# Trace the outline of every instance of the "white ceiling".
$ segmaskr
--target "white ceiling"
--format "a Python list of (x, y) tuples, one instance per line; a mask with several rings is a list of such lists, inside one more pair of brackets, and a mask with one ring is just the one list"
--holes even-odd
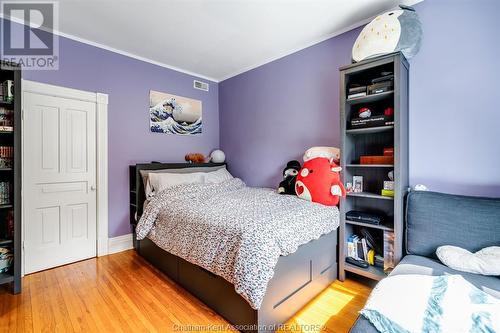
[(167, 67), (216, 81), (220, 81), (316, 43), (365, 23), (372, 17), (401, 3), (414, 4), (417, 0), (140, 0), (59, 0), (59, 30), (62, 35)]

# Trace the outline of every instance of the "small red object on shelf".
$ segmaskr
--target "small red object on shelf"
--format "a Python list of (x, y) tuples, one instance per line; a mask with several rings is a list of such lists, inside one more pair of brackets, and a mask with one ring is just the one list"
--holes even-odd
[(393, 116), (394, 114), (394, 109), (391, 107), (387, 107), (389, 108), (384, 109), (384, 115), (387, 116)]
[(394, 164), (394, 156), (361, 156), (360, 159), (360, 164), (380, 164), (384, 165), (389, 164)]
[(383, 151), (383, 155), (386, 156), (394, 156), (394, 148), (392, 147), (388, 148), (384, 148)]
[(361, 108), (360, 108), (358, 112), (360, 118), (369, 118), (371, 115), (371, 110), (369, 108), (365, 107)]

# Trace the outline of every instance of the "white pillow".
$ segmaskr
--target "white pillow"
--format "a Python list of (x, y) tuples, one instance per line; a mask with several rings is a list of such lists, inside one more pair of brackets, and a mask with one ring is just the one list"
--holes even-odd
[(492, 276), (500, 275), (500, 246), (493, 246), (485, 248), (475, 253), (472, 253), (462, 248), (454, 246), (447, 245), (445, 246), (441, 246), (436, 250), (436, 254), (442, 263), (451, 268), (456, 270), (461, 271), (484, 275), (494, 275)]
[(218, 170), (222, 168), (227, 168), (223, 165), (217, 165), (219, 166), (211, 167), (193, 167), (187, 168), (165, 169), (155, 169), (151, 170), (149, 169), (145, 169), (139, 170), (140, 175), (141, 173), (142, 180), (146, 189), (146, 194), (147, 192), (148, 178), (150, 173), (186, 173), (205, 172), (209, 172)]
[(218, 169), (220, 170), (205, 173), (205, 183), (220, 183), (231, 179), (234, 178), (227, 170), (226, 168), (225, 168)]
[(144, 169), (139, 171), (143, 180), (145, 191), (146, 197), (150, 197), (153, 191), (149, 182), (148, 178), (150, 173), (158, 173), (183, 174), (199, 172), (204, 172), (202, 173), (208, 172), (215, 171), (221, 168), (225, 168), (225, 166), (216, 166), (200, 167), (197, 166), (193, 167), (180, 168), (168, 169), (154, 169), (152, 170), (148, 169)]
[(200, 172), (195, 173), (182, 174), (176, 173), (149, 173), (148, 181), (154, 193), (158, 193), (166, 189), (177, 185), (188, 184), (195, 184), (193, 183), (201, 184), (205, 182), (205, 174)]

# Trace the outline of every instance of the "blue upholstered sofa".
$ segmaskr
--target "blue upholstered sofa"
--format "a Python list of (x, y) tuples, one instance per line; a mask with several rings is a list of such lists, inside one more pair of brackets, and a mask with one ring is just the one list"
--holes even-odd
[[(389, 275), (412, 274), (435, 275), (460, 274), (467, 280), (485, 292), (500, 298), (500, 276), (486, 276), (456, 271), (442, 264), (437, 258), (435, 252), (440, 245), (455, 245), (474, 252), (486, 247), (495, 245), (500, 247), (500, 199), (460, 196), (432, 192), (414, 191), (408, 194), (406, 212), (405, 241), (405, 251), (406, 255)], [(373, 333), (378, 331), (366, 318), (360, 316), (352, 328), (351, 333)]]

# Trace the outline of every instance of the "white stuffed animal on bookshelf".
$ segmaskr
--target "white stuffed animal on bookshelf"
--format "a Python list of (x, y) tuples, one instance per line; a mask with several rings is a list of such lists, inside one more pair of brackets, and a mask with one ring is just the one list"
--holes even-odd
[(394, 52), (401, 51), (406, 58), (409, 59), (416, 55), (420, 49), (423, 33), (421, 23), (417, 14), (413, 8), (408, 6), (400, 5), (400, 9), (387, 12), (378, 16), (364, 27), (354, 44), (352, 51), (352, 57), (353, 61), (358, 62), (362, 60)]

